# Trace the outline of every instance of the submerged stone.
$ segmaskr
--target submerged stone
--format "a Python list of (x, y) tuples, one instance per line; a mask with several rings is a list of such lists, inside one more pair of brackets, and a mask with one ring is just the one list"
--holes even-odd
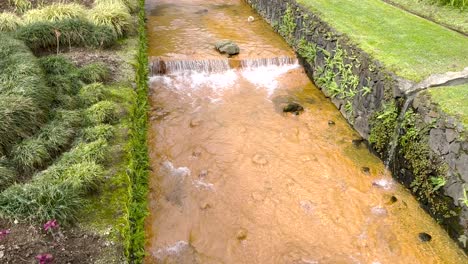
[(233, 41), (227, 40), (222, 40), (224, 41), (219, 41), (215, 44), (215, 48), (221, 53), (223, 54), (227, 54), (230, 56), (234, 55), (239, 54), (240, 50), (239, 46), (235, 43)]
[(363, 173), (368, 175), (369, 173), (370, 175), (370, 168), (368, 167), (362, 167), (361, 170)]
[(335, 125), (335, 122), (333, 120), (329, 120), (328, 123), (328, 125), (333, 126), (331, 125)]
[(248, 234), (247, 230), (243, 228), (242, 228), (238, 230), (236, 234), (236, 238), (239, 240), (245, 240), (247, 238), (247, 234)]
[(283, 109), (283, 112), (288, 113), (292, 113), (296, 115), (300, 114), (300, 112), (304, 111), (304, 108), (299, 104), (294, 102), (290, 102), (292, 103), (288, 103)]
[(255, 154), (252, 158), (252, 161), (256, 164), (261, 165), (265, 165), (269, 162), (268, 161), (264, 155), (259, 154)]
[(357, 147), (358, 147), (363, 143), (364, 143), (365, 140), (362, 138), (358, 138), (360, 139), (354, 139), (352, 140), (352, 144)]
[(420, 241), (425, 242), (429, 242), (432, 238), (432, 236), (427, 233), (423, 232), (422, 232), (418, 234), (418, 236), (420, 240)]

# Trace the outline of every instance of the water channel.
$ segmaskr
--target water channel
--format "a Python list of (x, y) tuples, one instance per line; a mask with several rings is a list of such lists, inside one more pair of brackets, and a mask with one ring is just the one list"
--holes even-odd
[[(239, 0), (148, 0), (147, 5), (149, 51), (154, 70), (164, 64), (164, 71), (152, 71), (150, 97), (151, 104), (149, 145), (152, 171), (150, 181), (150, 213), (146, 225), (148, 236), (146, 263), (371, 263), (467, 263), (467, 258), (439, 225), (420, 208), (416, 199), (386, 172), (384, 164), (363, 145), (352, 142), (360, 137), (349, 125), (334, 106), (311, 82), (295, 59), (293, 51), (247, 4)], [(214, 51), (214, 42), (228, 38), (240, 45), (241, 53), (231, 59)], [(282, 113), (282, 107), (291, 100), (300, 103), (306, 109), (299, 115)], [(422, 242), (418, 235), (423, 231), (433, 236), (431, 242)], [(247, 20), (249, 16), (256, 18), (252, 23)]]

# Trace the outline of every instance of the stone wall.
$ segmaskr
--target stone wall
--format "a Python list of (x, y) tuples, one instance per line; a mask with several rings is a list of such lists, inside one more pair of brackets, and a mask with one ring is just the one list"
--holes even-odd
[[(331, 27), (318, 16), (299, 5), (293, 0), (246, 0), (295, 50), (301, 62), (310, 78), (334, 104), (365, 140), (369, 140), (371, 148), (386, 161), (394, 131), (408, 135), (410, 131), (416, 137), (410, 145), (401, 140), (397, 141), (396, 156), (390, 166), (395, 178), (411, 189), (423, 207), (445, 227), (453, 238), (466, 250), (466, 245), (463, 241), (468, 235), (468, 207), (461, 202), (464, 196), (464, 184), (468, 182), (468, 144), (463, 127), (454, 118), (446, 116), (430, 100), (427, 91), (419, 92), (410, 106), (411, 120), (403, 120), (407, 116), (399, 113), (406, 99), (405, 92), (416, 88), (422, 91), (421, 85), (405, 80), (386, 70), (380, 62), (373, 59), (345, 36)], [(392, 128), (383, 127), (382, 120), (376, 117), (390, 111), (392, 105), (395, 113), (390, 113)], [(433, 178), (445, 179), (446, 183), (443, 187), (434, 191)], [(425, 166), (422, 174), (420, 166)], [(400, 122), (404, 126), (398, 129)]]

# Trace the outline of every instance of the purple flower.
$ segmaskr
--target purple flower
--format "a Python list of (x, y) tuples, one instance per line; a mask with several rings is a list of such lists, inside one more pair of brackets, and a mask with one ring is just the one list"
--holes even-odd
[(40, 254), (35, 257), (39, 262), (39, 264), (47, 264), (52, 263), (54, 258), (53, 257), (52, 255), (47, 253), (48, 254)]
[(60, 225), (56, 222), (58, 221), (54, 219), (52, 220), (47, 221), (44, 225), (44, 230), (46, 231), (54, 229), (58, 227)]
[(4, 230), (0, 230), (0, 238), (2, 238), (7, 235), (11, 233), (12, 232), (8, 229)]

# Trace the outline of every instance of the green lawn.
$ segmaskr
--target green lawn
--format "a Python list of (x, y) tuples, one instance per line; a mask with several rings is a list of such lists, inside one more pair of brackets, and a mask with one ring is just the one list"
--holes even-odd
[(385, 0), (397, 5), (418, 15), (432, 20), (443, 25), (457, 30), (468, 34), (468, 9), (462, 9), (453, 7), (449, 5), (443, 6), (436, 4), (431, 3), (431, 0)]
[(365, 51), (384, 64), (390, 70), (402, 77), (415, 81), (420, 81), (432, 74), (461, 70), (468, 65), (468, 38), (464, 36), (425, 19), (416, 16), (378, 0), (298, 0), (299, 3), (317, 13), (327, 22), (339, 31), (347, 35)]
[(456, 116), (462, 121), (465, 128), (468, 128), (468, 83), (463, 85), (447, 87), (440, 87), (428, 89), (432, 99), (432, 100), (440, 106), (442, 110), (451, 115)]

